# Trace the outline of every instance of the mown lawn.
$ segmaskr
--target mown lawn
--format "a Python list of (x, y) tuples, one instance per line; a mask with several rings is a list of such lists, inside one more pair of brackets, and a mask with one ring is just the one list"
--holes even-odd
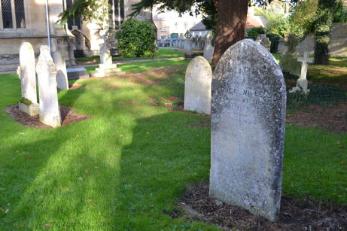
[[(19, 79), (14, 75), (0, 76), (0, 140), (0, 230), (174, 230), (216, 230), (216, 227), (198, 222), (186, 220), (182, 218), (174, 219), (168, 215), (175, 207), (187, 184), (208, 179), (210, 156), (210, 129), (208, 125), (208, 117), (193, 113), (171, 110), (160, 103), (174, 97), (183, 100), (185, 61), (177, 61), (174, 66), (177, 70), (176, 74), (172, 74), (154, 84), (144, 84), (121, 78), (91, 79), (77, 82), (82, 85), (78, 89), (59, 92), (60, 104), (73, 107), (76, 111), (90, 116), (89, 120), (79, 122), (59, 129), (36, 129), (24, 127), (11, 119), (4, 110), (9, 105), (15, 104), (20, 97)], [(300, 198), (308, 196), (317, 200), (330, 201), (341, 204), (347, 204), (347, 134), (335, 134), (317, 129), (310, 129), (287, 126), (286, 136), (284, 172), (284, 195)], [(121, 69), (126, 72), (139, 73), (160, 67), (172, 67), (172, 62), (157, 62), (122, 65)]]

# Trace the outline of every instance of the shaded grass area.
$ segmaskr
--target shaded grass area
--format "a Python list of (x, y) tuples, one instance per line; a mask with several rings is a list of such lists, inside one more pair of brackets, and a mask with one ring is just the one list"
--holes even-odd
[[(217, 230), (214, 226), (182, 219), (173, 219), (164, 211), (172, 211), (176, 206), (176, 200), (183, 194), (186, 184), (208, 179), (210, 156), (210, 137), (209, 118), (200, 114), (170, 110), (163, 106), (153, 106), (153, 99), (160, 100), (176, 97), (183, 100), (185, 61), (161, 62), (128, 64), (120, 66), (123, 71), (135, 73), (160, 67), (172, 67), (174, 62), (178, 72), (169, 76), (156, 84), (148, 85), (140, 84), (125, 78), (114, 78), (79, 80), (80, 88), (59, 93), (60, 104), (72, 107), (78, 112), (89, 115), (90, 119), (66, 127), (53, 130), (39, 130), (22, 126), (13, 121), (4, 111), (5, 107), (16, 103), (20, 97), (19, 79), (14, 75), (0, 76), (0, 84), (3, 89), (0, 93), (0, 135), (2, 143), (0, 149), (0, 230), (197, 230)], [(320, 200), (343, 204), (347, 204), (347, 135), (330, 133), (316, 129), (309, 129), (287, 126), (284, 171), (284, 194), (300, 198), (308, 196)]]

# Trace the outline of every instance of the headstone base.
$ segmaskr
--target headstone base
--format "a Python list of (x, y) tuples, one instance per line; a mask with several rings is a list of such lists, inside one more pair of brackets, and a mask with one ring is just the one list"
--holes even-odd
[(21, 111), (29, 115), (30, 116), (35, 116), (39, 114), (39, 105), (37, 104), (32, 104), (28, 105), (21, 103), (19, 103), (18, 106), (20, 111)]
[(95, 73), (92, 74), (92, 77), (102, 78), (103, 77), (109, 77), (114, 75), (120, 72), (119, 71), (117, 68), (117, 64), (107, 65), (100, 64), (98, 68), (96, 69)]
[(300, 79), (300, 77), (297, 81), (297, 85), (290, 90), (289, 89), (289, 93), (301, 93), (306, 95), (309, 94), (310, 90), (308, 88), (308, 83), (307, 79)]

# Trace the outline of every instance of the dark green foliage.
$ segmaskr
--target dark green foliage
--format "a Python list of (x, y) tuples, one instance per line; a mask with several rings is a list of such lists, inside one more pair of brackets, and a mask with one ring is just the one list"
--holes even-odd
[(257, 27), (249, 29), (245, 32), (247, 33), (247, 38), (250, 38), (254, 40), (258, 37), (257, 36), (261, 34), (265, 34), (266, 33), (264, 28), (262, 27)]
[(154, 26), (150, 23), (133, 19), (130, 19), (122, 24), (120, 32), (117, 33), (118, 46), (120, 53), (123, 57), (150, 57), (154, 56), (155, 52), (155, 39), (156, 39)]

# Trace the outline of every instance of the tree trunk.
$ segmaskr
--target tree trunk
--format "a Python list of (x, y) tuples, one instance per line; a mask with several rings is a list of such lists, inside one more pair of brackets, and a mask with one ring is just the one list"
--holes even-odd
[(245, 35), (245, 29), (247, 17), (248, 5), (248, 0), (214, 0), (215, 5), (217, 10), (217, 20), (216, 31), (217, 33), (215, 41), (215, 49), (213, 57), (212, 63), (215, 67), (221, 57), (224, 53), (230, 46), (243, 39)]

